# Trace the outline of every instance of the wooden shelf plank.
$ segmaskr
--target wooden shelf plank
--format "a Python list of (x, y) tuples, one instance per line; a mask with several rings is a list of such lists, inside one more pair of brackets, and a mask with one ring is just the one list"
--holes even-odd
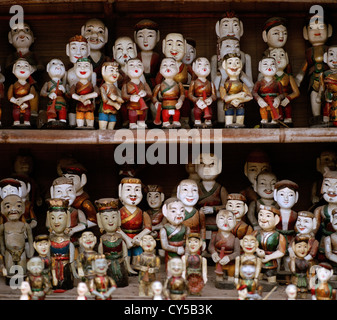
[(167, 144), (176, 143), (223, 143), (227, 144), (234, 143), (246, 144), (255, 143), (337, 143), (337, 128), (293, 128), (285, 129), (281, 128), (279, 129), (213, 129), (167, 130), (156, 129), (136, 130), (123, 129), (115, 130), (41, 130), (34, 129), (24, 130), (10, 129), (4, 129), (0, 131), (0, 144), (58, 144), (75, 145), (79, 144), (94, 145), (103, 145), (127, 143), (131, 144), (140, 143), (152, 144), (153, 143), (163, 143)]

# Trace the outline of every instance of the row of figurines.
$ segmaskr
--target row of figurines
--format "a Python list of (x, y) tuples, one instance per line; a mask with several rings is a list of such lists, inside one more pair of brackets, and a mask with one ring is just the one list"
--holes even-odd
[[(215, 265), (216, 280), (220, 287), (224, 279), (232, 283), (235, 275), (235, 262), (241, 255), (240, 242), (246, 235), (255, 238), (256, 248), (247, 251), (255, 253), (245, 259), (250, 262), (255, 260), (256, 273), (249, 273), (253, 279), (242, 279), (249, 283), (262, 271), (269, 284), (277, 284), (276, 276), (281, 266), (296, 276), (305, 274), (318, 261), (328, 262), (335, 266), (336, 228), (337, 211), (335, 207), (336, 200), (337, 172), (326, 169), (324, 173), (321, 192), (326, 203), (316, 208), (314, 212), (304, 211), (297, 213), (291, 209), (298, 200), (298, 184), (288, 180), (277, 181), (276, 176), (268, 171), (262, 171), (256, 178), (255, 189), (259, 197), (247, 205), (245, 195), (237, 193), (227, 194), (225, 204), (221, 203), (220, 195), (227, 191), (220, 185), (213, 182), (211, 189), (200, 195), (198, 182), (191, 179), (182, 180), (177, 187), (176, 197), (167, 199), (162, 206), (163, 195), (158, 186), (149, 186), (147, 194), (151, 209), (144, 211), (138, 207), (143, 197), (141, 180), (131, 177), (123, 178), (119, 186), (119, 199), (106, 198), (95, 201), (97, 213), (95, 221), (81, 210), (73, 208), (76, 193), (73, 180), (65, 176), (55, 179), (51, 187), (46, 226), (50, 229), (51, 255), (55, 260), (52, 264), (58, 271), (67, 259), (73, 263), (74, 247), (74, 235), (96, 225), (104, 232), (100, 239), (100, 251), (114, 261), (112, 270), (118, 270), (115, 279), (118, 287), (122, 285), (117, 281), (132, 270), (131, 266), (139, 259), (146, 264), (151, 260), (141, 255), (144, 251), (140, 243), (145, 235), (150, 235), (160, 239), (160, 246), (165, 252), (166, 261), (175, 256), (181, 257), (187, 254), (188, 259), (191, 249), (185, 249), (185, 242), (191, 234), (200, 238), (199, 252), (209, 252)], [(6, 222), (1, 225), (2, 252), (8, 274), (13, 264), (25, 265), (25, 234), (28, 235), (29, 252), (27, 256), (31, 257), (33, 252), (31, 227), (21, 219), (30, 203), (22, 198), (22, 184), (16, 180), (17, 186), (7, 178), (8, 188), (4, 187), (2, 191), (6, 190), (1, 206), (1, 212)], [(204, 264), (201, 256), (191, 258), (191, 272), (195, 269), (200, 273)], [(60, 272), (54, 272), (55, 277), (60, 276), (59, 281), (60, 288), (68, 287), (69, 282), (65, 281), (66, 268)], [(302, 276), (299, 282), (299, 291), (306, 293), (309, 284), (302, 286), (306, 277)], [(122, 257), (126, 257), (125, 250), (130, 250), (125, 262), (126, 269), (120, 264)], [(74, 265), (70, 263), (68, 267), (70, 280), (72, 278)], [(124, 205), (119, 209), (119, 200)], [(74, 171), (68, 175), (75, 177)], [(85, 206), (90, 205), (86, 198)], [(196, 286), (200, 289), (200, 282)], [(195, 266), (194, 261), (199, 261)]]
[[(306, 74), (310, 77), (310, 101), (316, 125), (336, 124), (335, 97), (336, 93), (335, 82), (337, 49), (334, 45), (326, 48), (325, 44), (332, 34), (332, 26), (321, 17), (316, 15), (309, 20), (303, 31), (304, 39), (308, 40), (311, 46), (306, 53), (306, 61), (297, 76), (293, 78), (287, 53), (284, 49), (287, 39), (287, 24), (286, 19), (278, 17), (269, 18), (263, 26), (262, 37), (268, 47), (259, 63), (259, 78), (254, 84), (250, 56), (240, 50), (240, 39), (243, 34), (243, 22), (232, 12), (227, 12), (215, 25), (218, 53), (209, 60), (204, 57), (197, 58), (195, 41), (189, 41), (181, 33), (169, 33), (162, 41), (163, 61), (154, 50), (160, 39), (159, 27), (156, 22), (145, 19), (135, 25), (134, 40), (125, 36), (117, 38), (113, 47), (113, 59), (108, 58), (102, 51), (108, 40), (108, 29), (101, 20), (91, 19), (82, 26), (81, 35), (72, 37), (67, 44), (66, 51), (73, 66), (66, 72), (62, 60), (52, 59), (46, 68), (51, 80), (44, 85), (41, 91), (41, 95), (48, 98), (47, 114), (42, 121), (52, 121), (56, 119), (65, 123), (68, 116), (70, 126), (93, 128), (94, 118), (93, 113), (97, 105), (99, 129), (115, 128), (117, 110), (121, 111), (123, 123), (129, 123), (130, 128), (144, 128), (147, 117), (147, 111), (150, 107), (153, 124), (162, 124), (164, 128), (187, 126), (191, 118), (194, 125), (198, 127), (211, 126), (216, 112), (218, 116), (218, 121), (229, 127), (240, 127), (244, 126), (245, 103), (255, 98), (260, 108), (261, 126), (292, 126), (292, 113), (291, 102), (300, 95), (299, 86)], [(33, 34), (28, 24), (21, 26), (15, 25), (9, 33), (9, 42), (18, 50), (10, 60), (15, 65), (16, 58), (21, 57), (31, 61), (31, 66), (22, 60), (19, 67), (15, 66), (12, 71), (21, 84), (18, 88), (9, 90), (9, 98), (14, 105), (13, 116), (15, 125), (19, 124), (22, 117), (25, 125), (29, 125), (31, 113), (38, 113), (38, 96), (26, 81), (39, 67), (30, 48), (34, 40)], [(109, 60), (117, 64), (104, 64)], [(64, 94), (69, 96), (68, 106)], [(86, 60), (78, 61), (88, 58), (93, 67)], [(22, 93), (16, 97), (17, 90)], [(211, 74), (211, 80), (206, 79)]]

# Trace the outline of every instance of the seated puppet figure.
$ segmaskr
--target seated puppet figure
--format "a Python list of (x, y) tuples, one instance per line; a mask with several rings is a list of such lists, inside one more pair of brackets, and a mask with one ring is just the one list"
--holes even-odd
[(117, 287), (123, 287), (128, 286), (129, 282), (128, 275), (128, 271), (131, 275), (137, 273), (133, 270), (132, 270), (129, 263), (127, 246), (121, 234), (117, 232), (121, 224), (120, 214), (118, 210), (118, 199), (110, 198), (103, 198), (95, 201), (98, 210), (97, 213), (97, 219), (98, 225), (102, 234), (100, 238), (98, 249), (99, 254), (104, 254), (109, 263), (108, 275), (116, 282)]
[(337, 275), (337, 224), (337, 210), (336, 208), (332, 210), (331, 217), (331, 223), (332, 227), (335, 231), (328, 236), (324, 238), (324, 243), (325, 255), (328, 261), (331, 265), (333, 269), (334, 275)]
[(259, 225), (257, 219), (258, 213), (260, 209), (261, 205), (273, 206), (277, 208), (278, 206), (277, 202), (274, 199), (274, 194), (275, 184), (277, 183), (277, 179), (274, 173), (267, 171), (261, 171), (256, 177), (254, 185), (254, 190), (257, 194), (259, 198), (255, 201), (252, 201), (249, 205), (247, 216), (248, 220), (255, 230), (259, 229)]
[(101, 71), (103, 79), (104, 80), (100, 88), (101, 100), (101, 104), (98, 112), (99, 114), (99, 129), (104, 130), (108, 129), (112, 131), (115, 127), (117, 120), (117, 112), (121, 109), (121, 105), (124, 101), (121, 97), (121, 93), (119, 89), (115, 84), (118, 80), (119, 76), (119, 66), (117, 62), (104, 62)]
[(220, 97), (225, 103), (224, 107), (225, 111), (225, 123), (226, 127), (244, 127), (244, 117), (245, 113), (244, 104), (245, 103), (253, 99), (253, 97), (249, 89), (246, 84), (242, 82), (239, 78), (242, 70), (242, 64), (241, 57), (234, 53), (229, 53), (224, 56), (223, 63), (223, 69), (227, 72), (228, 78), (220, 88)]
[(45, 82), (39, 94), (44, 97), (48, 97), (47, 110), (47, 115), (48, 123), (51, 122), (59, 124), (55, 127), (66, 126), (67, 116), (67, 104), (65, 95), (66, 93), (66, 72), (65, 67), (62, 61), (58, 59), (52, 59), (47, 65), (46, 70), (51, 80)]
[(312, 300), (336, 300), (336, 289), (333, 288), (329, 282), (329, 281), (333, 275), (333, 271), (331, 266), (328, 262), (323, 262), (318, 265), (312, 266), (310, 272), (310, 273), (315, 275), (316, 274), (318, 280), (318, 284), (312, 284), (311, 286), (311, 290)]
[(76, 120), (77, 128), (81, 128), (94, 129), (94, 114), (95, 106), (94, 99), (99, 96), (99, 90), (97, 86), (91, 81), (93, 72), (93, 68), (91, 63), (88, 58), (79, 58), (74, 65), (76, 77), (77, 75), (78, 81), (70, 88), (71, 98), (77, 101), (76, 108)]
[[(194, 104), (193, 115), (194, 113), (194, 126), (197, 127), (204, 127), (202, 126), (211, 127), (212, 125), (212, 105), (216, 100), (216, 89), (214, 83), (207, 79), (211, 71), (210, 64), (209, 60), (204, 57), (198, 57), (192, 64), (192, 69), (194, 74), (197, 78), (191, 81), (188, 93), (188, 97)], [(202, 116), (204, 120), (204, 125), (202, 125)]]
[(29, 63), (28, 61), (22, 58), (20, 58), (14, 63), (12, 72), (18, 80), (15, 83), (10, 85), (7, 94), (8, 100), (12, 103), (13, 107), (12, 115), (13, 117), (13, 126), (15, 127), (21, 125), (21, 114), (23, 117), (23, 126), (31, 127), (31, 113), (32, 109), (38, 109), (38, 95), (34, 86), (29, 83), (29, 78), (33, 71), (33, 67)]
[[(284, 94), (283, 89), (281, 83), (276, 81), (275, 77), (277, 70), (277, 64), (274, 58), (270, 57), (266, 57), (261, 59), (259, 63), (259, 71), (262, 75), (261, 80), (256, 81), (252, 91), (252, 95), (257, 102), (260, 108), (261, 124), (262, 127), (271, 126), (276, 126), (281, 116), (280, 115), (278, 109), (282, 99), (284, 98)], [(271, 121), (268, 119), (271, 118)]]
[(145, 122), (148, 107), (146, 101), (146, 100), (151, 98), (152, 94), (151, 90), (149, 86), (146, 82), (142, 82), (142, 78), (144, 70), (143, 63), (138, 58), (129, 59), (126, 63), (126, 72), (128, 77), (128, 81), (122, 85), (122, 98), (126, 103), (128, 111), (129, 127), (131, 129), (144, 128), (148, 127)]
[(43, 274), (48, 278), (51, 285), (51, 278), (52, 280), (51, 271), (51, 262), (50, 251), (51, 243), (48, 235), (46, 234), (39, 234), (41, 235), (37, 235), (34, 239), (33, 245), (36, 252), (43, 262), (44, 264)]
[[(230, 285), (234, 283), (235, 267), (235, 261), (236, 257), (240, 255), (240, 239), (233, 235), (232, 231), (236, 225), (236, 221), (235, 214), (228, 210), (223, 209), (219, 211), (216, 217), (216, 221), (218, 229), (218, 232), (213, 232), (211, 240), (209, 244), (208, 251), (212, 255), (212, 259), (216, 264), (215, 270), (216, 276), (216, 287), (221, 288), (225, 288), (221, 285), (226, 283)], [(226, 271), (227, 275), (227, 279), (225, 280), (226, 275), (224, 271)]]
[[(183, 86), (181, 82), (175, 81), (175, 78), (179, 71), (179, 66), (177, 61), (173, 58), (164, 58), (161, 63), (160, 68), (160, 73), (163, 77), (162, 82), (156, 85), (153, 91), (152, 100), (158, 113), (153, 123), (157, 125), (161, 123), (160, 118), (160, 114), (163, 122), (162, 125), (163, 128), (181, 128), (180, 117), (180, 110), (182, 106), (185, 99), (185, 91)], [(172, 125), (169, 121), (172, 116)]]
[(258, 214), (258, 222), (261, 230), (256, 230), (251, 234), (255, 236), (259, 243), (259, 247), (256, 252), (257, 252), (257, 256), (261, 258), (262, 264), (262, 272), (266, 277), (269, 284), (276, 284), (276, 275), (278, 264), (278, 259), (282, 258), (286, 254), (287, 245), (286, 238), (280, 233), (275, 229), (280, 220), (280, 215), (279, 210), (273, 207), (263, 206), (261, 204)]
[(226, 210), (232, 211), (235, 215), (236, 219), (236, 223), (235, 227), (232, 231), (233, 234), (241, 240), (244, 236), (252, 233), (253, 232), (253, 228), (244, 221), (243, 220), (244, 217), (248, 211), (248, 207), (246, 203), (246, 199), (242, 194), (236, 193), (232, 193), (227, 196)]
[(185, 247), (186, 237), (190, 232), (189, 228), (184, 225), (185, 213), (185, 208), (181, 200), (173, 197), (166, 200), (162, 208), (163, 214), (167, 221), (167, 223), (161, 228), (160, 233), (161, 248), (165, 250), (165, 269), (167, 270), (168, 262), (171, 258), (180, 257), (185, 254)]

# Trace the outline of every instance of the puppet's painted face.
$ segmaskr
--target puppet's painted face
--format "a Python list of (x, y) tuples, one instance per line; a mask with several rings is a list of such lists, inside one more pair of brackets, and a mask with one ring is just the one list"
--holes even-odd
[(236, 220), (235, 216), (231, 211), (225, 210), (220, 210), (216, 217), (216, 222), (218, 229), (222, 230), (220, 231), (225, 231), (227, 232), (233, 230), (236, 224)]
[(249, 235), (245, 235), (240, 242), (241, 242), (241, 246), (243, 250), (246, 254), (254, 254), (259, 245), (259, 244), (255, 236)]
[(283, 48), (276, 48), (272, 50), (271, 50), (269, 55), (274, 58), (277, 64), (277, 69), (283, 71), (288, 64), (288, 61), (286, 53)]
[(244, 201), (240, 200), (236, 200), (228, 199), (226, 205), (226, 209), (232, 211), (235, 215), (237, 219), (240, 219), (246, 214), (247, 208)]
[(153, 209), (160, 208), (162, 204), (162, 200), (161, 193), (156, 191), (155, 192), (151, 191), (147, 193), (147, 202), (150, 207), (151, 208)]
[(25, 208), (23, 200), (19, 196), (15, 195), (8, 195), (2, 200), (1, 207), (1, 212), (8, 220), (13, 221), (17, 221), (25, 211)]
[(119, 215), (118, 211), (114, 211), (110, 210), (112, 211), (105, 211), (101, 213), (100, 212), (100, 217), (103, 229), (107, 232), (115, 232), (119, 226)]
[(309, 20), (311, 21), (309, 25), (307, 27), (308, 40), (313, 46), (322, 45), (327, 41), (328, 37), (328, 27), (324, 22), (323, 20), (318, 18), (319, 19), (313, 19)]
[(172, 79), (178, 74), (179, 70), (179, 68), (177, 62), (172, 58), (164, 58), (161, 63), (160, 68), (160, 72), (163, 77), (167, 79), (169, 78)]
[(58, 59), (52, 59), (48, 64), (48, 73), (49, 77), (53, 79), (54, 78), (61, 79), (64, 77), (65, 73), (66, 72), (65, 67), (62, 61)]
[(67, 224), (68, 218), (67, 213), (64, 211), (61, 210), (57, 211), (52, 211), (48, 214), (50, 214), (50, 219), (49, 224), (50, 222), (50, 227), (53, 231), (57, 233), (61, 233), (67, 228)]
[(258, 223), (261, 228), (261, 229), (266, 231), (274, 229), (277, 223), (274, 213), (268, 210), (261, 209), (258, 214)]
[(135, 183), (125, 183), (122, 185), (121, 194), (121, 200), (124, 205), (129, 205), (134, 206), (138, 205), (141, 201), (143, 197), (141, 184)]
[(202, 77), (207, 77), (210, 73), (211, 69), (210, 64), (208, 59), (206, 58), (201, 57), (196, 60), (195, 63), (193, 70), (196, 75)]
[(136, 42), (139, 47), (141, 50), (142, 51), (152, 51), (155, 47), (158, 41), (157, 32), (156, 30), (150, 29), (145, 28), (138, 31), (137, 30), (136, 37)]
[(227, 36), (232, 36), (238, 39), (240, 39), (242, 31), (241, 30), (240, 20), (238, 18), (234, 17), (235, 18), (223, 18), (220, 22), (220, 29), (219, 27), (220, 34), (220, 38)]
[(141, 245), (142, 249), (146, 252), (153, 252), (156, 246), (156, 240), (150, 235), (144, 235), (141, 241)]
[(19, 24), (18, 24), (14, 26), (14, 27), (10, 32), (12, 45), (17, 49), (24, 48), (29, 48), (34, 42), (34, 37), (33, 33), (28, 24), (24, 24), (20, 26)]
[(287, 28), (283, 25), (277, 25), (279, 26), (272, 27), (267, 33), (267, 43), (269, 47), (278, 48), (283, 47), (286, 43), (288, 35), (287, 30)]
[(137, 52), (135, 46), (135, 44), (130, 37), (122, 37), (117, 39), (113, 48), (113, 55), (115, 60), (122, 66), (126, 64), (128, 60), (136, 57), (137, 56)]
[(140, 78), (142, 75), (144, 71), (144, 67), (142, 62), (138, 59), (132, 59), (127, 62), (127, 73), (130, 78)]
[(88, 231), (84, 232), (83, 232), (81, 236), (79, 241), (80, 241), (81, 246), (86, 250), (92, 250), (96, 244), (97, 240), (97, 239), (93, 233), (94, 232)]
[(182, 60), (183, 63), (188, 65), (192, 64), (192, 63), (196, 57), (196, 50), (192, 45), (188, 44), (186, 46), (186, 53), (183, 59)]
[(183, 57), (185, 56), (186, 50), (185, 40), (182, 34), (176, 33), (171, 33), (166, 36), (165, 41), (164, 39), (165, 43), (163, 50), (164, 55), (168, 58), (169, 57), (173, 58), (177, 61), (182, 61)]
[(182, 182), (181, 182), (178, 188), (178, 192), (177, 196), (182, 202), (185, 206), (190, 207), (195, 206), (199, 199), (198, 187), (197, 184), (193, 181), (184, 181)]
[(232, 39), (226, 39), (221, 42), (220, 51), (220, 56), (223, 58), (226, 54), (231, 53), (241, 54), (240, 53), (240, 44), (238, 40)]
[(330, 69), (337, 69), (337, 47), (332, 47), (328, 49), (327, 56), (327, 65), (328, 65)]
[(324, 200), (328, 202), (329, 203), (337, 203), (337, 179), (335, 178), (324, 178), (322, 185), (321, 192), (323, 195)]
[(260, 70), (259, 70), (262, 74), (264, 76), (273, 76), (275, 75), (277, 71), (277, 67), (276, 62), (274, 58), (265, 58), (261, 60), (260, 65)]
[(185, 218), (185, 208), (182, 202), (180, 201), (174, 201), (176, 202), (169, 203), (167, 207), (167, 213), (166, 217), (169, 223), (176, 226), (182, 224)]
[(14, 65), (13, 68), (13, 74), (18, 78), (16, 79), (24, 80), (28, 79), (30, 76), (32, 72), (32, 66), (27, 62), (29, 61), (19, 59)]
[(59, 199), (68, 200), (69, 202), (69, 206), (71, 206), (76, 198), (76, 190), (74, 185), (72, 184), (61, 184), (59, 185), (55, 185), (53, 188), (53, 197)]
[(102, 75), (105, 82), (110, 83), (115, 83), (118, 79), (120, 74), (119, 71), (118, 66), (108, 65), (107, 66), (102, 68)]
[(42, 241), (35, 242), (35, 243), (34, 247), (38, 254), (42, 256), (46, 256), (50, 251), (50, 241), (46, 240), (40, 240)]
[(262, 173), (257, 177), (256, 186), (256, 192), (261, 198), (268, 199), (273, 199), (275, 186), (277, 179), (275, 175), (270, 173)]
[(309, 217), (302, 216), (298, 216), (295, 224), (296, 228), (300, 234), (309, 234), (314, 228), (314, 223), (313, 218)]
[(92, 73), (92, 64), (88, 61), (78, 61), (77, 63), (76, 61), (75, 73), (79, 80), (87, 80), (91, 77)]
[(276, 192), (276, 201), (280, 207), (280, 208), (289, 209), (293, 207), (297, 201), (297, 199), (296, 192), (293, 190), (287, 187), (281, 189)]
[(75, 64), (79, 58), (87, 58), (89, 55), (90, 50), (87, 42), (79, 41), (74, 41), (69, 43), (69, 48), (68, 52), (69, 58), (71, 63)]
[(232, 57), (227, 59), (223, 61), (223, 67), (228, 75), (234, 77), (238, 77), (240, 74), (242, 70), (242, 62), (240, 58), (236, 57)]
[(107, 42), (106, 28), (104, 24), (100, 21), (95, 19), (92, 19), (87, 22), (84, 27), (83, 36), (86, 38), (91, 49), (98, 50), (102, 49)]

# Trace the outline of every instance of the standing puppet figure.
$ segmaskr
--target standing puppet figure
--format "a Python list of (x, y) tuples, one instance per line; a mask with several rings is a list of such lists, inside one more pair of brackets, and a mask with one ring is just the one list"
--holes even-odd
[[(323, 56), (326, 49), (326, 41), (332, 36), (333, 30), (332, 26), (326, 20), (326, 16), (323, 17), (316, 14), (307, 18), (306, 24), (303, 28), (303, 38), (309, 41), (311, 47), (308, 48), (305, 53), (305, 61), (300, 71), (295, 78), (297, 84), (299, 87), (306, 73), (310, 78), (308, 92), (310, 95), (310, 100), (313, 118), (310, 122), (312, 125), (319, 126), (326, 125), (326, 122), (322, 122), (321, 111), (321, 103), (318, 98), (317, 100), (319, 87), (319, 79), (321, 75), (326, 69)], [(322, 120), (325, 121), (329, 119), (327, 118)]]
[(331, 224), (334, 231), (333, 233), (326, 237), (325, 237), (324, 241), (325, 255), (328, 260), (328, 262), (332, 265), (334, 273), (334, 275), (337, 275), (337, 209), (332, 210), (331, 219)]
[(50, 80), (45, 83), (41, 90), (40, 95), (44, 97), (48, 97), (47, 112), (47, 116), (48, 122), (52, 122), (55, 124), (59, 124), (55, 127), (64, 127), (66, 123), (67, 119), (67, 107), (65, 97), (66, 90), (65, 86), (66, 78), (66, 74), (65, 67), (62, 61), (58, 59), (52, 59), (47, 65), (46, 70), (50, 78)]
[(225, 100), (225, 121), (226, 127), (244, 127), (244, 113), (245, 115), (244, 103), (254, 99), (247, 85), (240, 81), (239, 77), (241, 73), (242, 69), (242, 62), (240, 56), (233, 54), (228, 54), (224, 56), (223, 64), (223, 68), (226, 72), (229, 78), (225, 82), (223, 86), (220, 86), (220, 93), (221, 99)]
[(212, 105), (215, 100), (216, 102), (216, 89), (214, 83), (207, 79), (211, 71), (210, 63), (207, 58), (199, 57), (194, 61), (192, 65), (192, 69), (194, 73), (197, 77), (197, 79), (191, 81), (188, 93), (188, 97), (194, 104), (193, 115), (194, 113), (194, 126), (198, 127), (202, 126), (202, 115), (205, 121), (204, 125), (207, 127), (212, 127)]
[(82, 281), (87, 281), (93, 276), (92, 267), (92, 262), (97, 254), (98, 253), (94, 250), (97, 240), (96, 236), (90, 231), (83, 231), (79, 240), (79, 253), (77, 257), (77, 266), (78, 274)]
[(51, 278), (52, 280), (51, 273), (51, 264), (50, 249), (51, 243), (47, 234), (41, 234), (37, 236), (36, 236), (33, 243), (34, 248), (44, 264), (44, 268), (43, 273), (46, 277), (48, 277), (50, 284), (50, 288), (51, 286)]
[(20, 126), (21, 122), (20, 117), (23, 116), (23, 125), (30, 127), (31, 125), (31, 111), (33, 107), (38, 103), (38, 96), (35, 87), (28, 82), (29, 78), (33, 72), (33, 68), (28, 61), (22, 58), (20, 58), (14, 63), (12, 72), (16, 76), (17, 80), (14, 84), (10, 85), (7, 93), (8, 99), (13, 105), (13, 112), (12, 112), (14, 123), (13, 121), (13, 126)]
[(311, 279), (311, 290), (312, 300), (336, 300), (336, 289), (332, 288), (332, 287), (329, 281), (333, 275), (333, 271), (331, 265), (323, 262), (318, 265), (312, 266), (310, 272), (314, 276), (316, 272), (316, 274), (318, 281), (317, 285), (313, 282), (314, 278)]
[(186, 281), (183, 277), (183, 263), (181, 259), (176, 257), (171, 259), (168, 263), (168, 273), (167, 278), (164, 284), (164, 291), (165, 295), (168, 300), (185, 300), (188, 294), (188, 286)]
[[(156, 85), (153, 92), (152, 100), (158, 113), (153, 123), (157, 125), (161, 123), (160, 118), (160, 114), (162, 117), (162, 122), (163, 120), (162, 128), (181, 128), (180, 117), (180, 110), (183, 104), (185, 97), (185, 91), (183, 86), (181, 82), (177, 82), (174, 80), (179, 71), (179, 66), (177, 61), (173, 58), (164, 58), (161, 63), (160, 68), (160, 74), (164, 77), (161, 83)], [(172, 124), (169, 122), (172, 116)]]

